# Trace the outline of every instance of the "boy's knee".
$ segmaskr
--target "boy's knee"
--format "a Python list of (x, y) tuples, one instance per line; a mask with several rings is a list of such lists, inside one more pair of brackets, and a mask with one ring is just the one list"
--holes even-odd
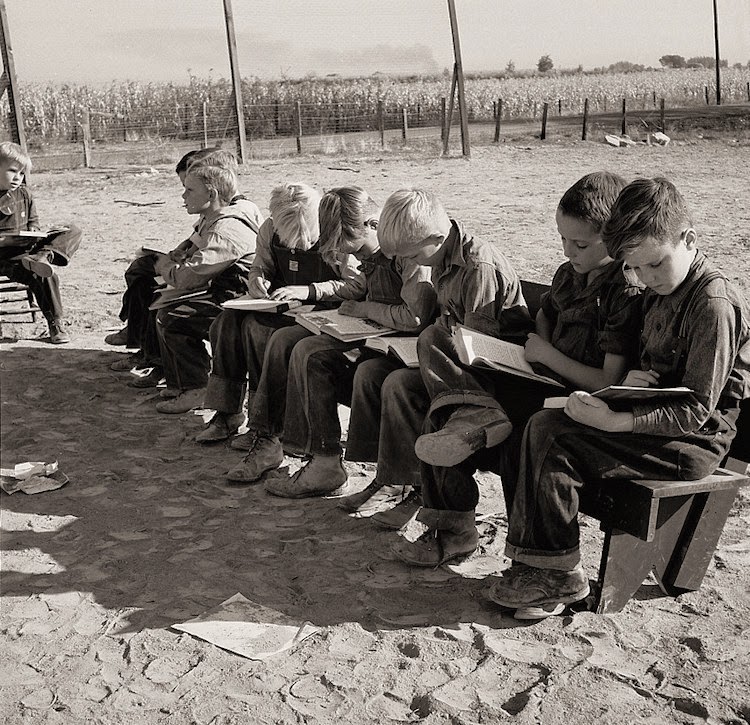
[(433, 324), (424, 329), (419, 336), (417, 343), (418, 353), (422, 358), (431, 348), (445, 349), (446, 345), (450, 346), (451, 337), (450, 332), (447, 328), (437, 324)]

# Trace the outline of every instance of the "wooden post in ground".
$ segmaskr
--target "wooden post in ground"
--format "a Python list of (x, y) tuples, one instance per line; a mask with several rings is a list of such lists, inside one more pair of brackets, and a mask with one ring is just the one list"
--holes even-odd
[(589, 99), (585, 97), (584, 102), (583, 117), (582, 136), (582, 140), (585, 141), (587, 140), (587, 129), (589, 106)]
[(665, 118), (665, 99), (662, 97), (660, 100), (660, 129), (662, 133), (666, 133)]
[[(445, 137), (446, 129), (446, 99), (443, 95), (440, 100), (440, 114), (441, 136), (441, 141), (444, 141)], [(750, 90), (748, 92), (750, 100)]]
[(381, 148), (385, 148), (384, 127), (384, 110), (383, 101), (379, 99), (377, 102), (377, 107), (378, 127), (380, 135)]
[(278, 136), (280, 132), (280, 108), (278, 98), (274, 102), (274, 133)]
[(457, 17), (455, 5), (455, 0), (448, 0), (448, 5), (454, 51), (455, 67), (455, 74), (457, 81), (459, 116), (461, 128), (462, 146), (462, 152), (465, 157), (471, 157), (466, 103), (459, 34)]
[(237, 126), (237, 156), (239, 163), (243, 163), (246, 155), (245, 148), (246, 140), (245, 136), (244, 109), (242, 97), (241, 78), (239, 67), (238, 57), (231, 0), (223, 0), (226, 30), (233, 90), (233, 97), (235, 114)]
[(445, 130), (443, 140), (443, 155), (447, 155), (448, 151), (449, 141), (453, 115), (455, 94), (457, 83), (457, 70), (456, 65), (454, 62), (453, 76), (452, 78), (451, 89), (445, 123)]
[(708, 85), (704, 86), (704, 92), (706, 105), (710, 105), (709, 94), (709, 90)]
[(546, 102), (543, 103), (542, 117), (541, 140), (546, 140), (546, 132), (548, 113), (549, 104)]
[(82, 131), (82, 141), (84, 161), (84, 167), (88, 169), (91, 165), (91, 141), (90, 118), (90, 112), (88, 108), (84, 108), (82, 115), (81, 125)]
[(208, 148), (208, 142), (207, 119), (207, 104), (208, 102), (204, 100), (202, 106), (202, 112), (203, 134), (203, 149)]
[(402, 139), (405, 141), (407, 138), (408, 123), (407, 112), (407, 108), (403, 106), (402, 111)]
[(302, 124), (301, 105), (300, 101), (295, 101), (295, 113), (296, 139), (297, 153), (300, 154), (302, 153)]
[(498, 98), (497, 103), (497, 108), (495, 121), (494, 142), (499, 143), (501, 121), (502, 115), (502, 98)]
[(621, 134), (624, 135), (626, 134), (627, 126), (627, 119), (626, 100), (624, 97), (622, 100), (622, 106), (621, 129)]
[(715, 45), (715, 62), (716, 84), (716, 104), (721, 106), (721, 89), (720, 66), (719, 33), (717, 0), (713, 0), (714, 31)]
[(11, 45), (10, 34), (5, 4), (5, 0), (0, 0), (0, 49), (3, 65), (3, 74), (0, 78), (0, 99), (7, 90), (9, 106), (9, 117), (10, 133), (12, 141), (20, 145), (25, 153), (27, 149), (23, 120), (17, 88), (17, 83), (13, 51)]
[(748, 81), (746, 85), (746, 89), (748, 102), (750, 102), (750, 81)]

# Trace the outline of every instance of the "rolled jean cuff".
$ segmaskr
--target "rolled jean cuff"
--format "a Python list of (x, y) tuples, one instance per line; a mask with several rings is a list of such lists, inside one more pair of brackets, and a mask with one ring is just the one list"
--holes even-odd
[(495, 409), (502, 409), (501, 404), (490, 395), (467, 390), (468, 391), (448, 391), (438, 394), (433, 400), (428, 412), (428, 416), (432, 415), (438, 410), (445, 407), (467, 405)]
[(573, 571), (580, 563), (580, 549), (576, 547), (569, 550), (557, 552), (549, 552), (523, 548), (506, 542), (505, 549), (505, 555), (512, 560), (537, 568), (564, 571)]
[(226, 414), (236, 414), (242, 412), (244, 400), (247, 388), (246, 382), (235, 381), (224, 379), (211, 373), (208, 380), (204, 402), (204, 408), (213, 409)]

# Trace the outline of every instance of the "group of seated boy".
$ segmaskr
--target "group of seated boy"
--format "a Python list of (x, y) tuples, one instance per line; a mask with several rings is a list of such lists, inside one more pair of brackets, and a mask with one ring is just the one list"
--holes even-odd
[[(195, 438), (202, 445), (225, 440), (244, 457), (226, 474), (230, 486), (260, 483), (274, 496), (301, 498), (347, 492), (344, 460), (377, 464), (375, 477), (365, 489), (339, 497), (339, 506), (353, 513), (389, 491), (403, 491), (401, 503), (370, 518), (395, 532), (393, 554), (409, 566), (434, 567), (470, 556), (480, 544), (475, 513), (479, 499), (476, 471), (495, 471), (501, 478), (508, 518), (505, 553), (512, 562), (488, 591), (490, 599), (525, 620), (558, 614), (589, 595), (589, 583), (579, 561), (578, 494), (588, 481), (603, 479), (698, 479), (711, 473), (723, 460), (735, 435), (741, 400), (750, 397), (750, 310), (737, 289), (700, 253), (688, 206), (674, 185), (665, 178), (627, 180), (606, 170), (585, 175), (564, 192), (554, 214), (567, 261), (558, 268), (532, 321), (518, 274), (503, 251), (512, 241), (481, 240), (448, 214), (434, 194), (422, 189), (397, 189), (380, 208), (363, 188), (336, 187), (322, 194), (304, 183), (285, 183), (273, 189), (265, 221), (256, 205), (238, 194), (236, 161), (230, 152), (208, 149), (189, 153), (177, 165), (187, 212), (198, 217), (190, 237), (168, 253), (146, 250), (128, 267), (121, 316), (126, 326), (105, 340), (137, 350), (112, 364), (113, 370), (130, 371), (130, 386), (160, 388), (156, 411), (174, 415), (202, 407), (216, 412)], [(342, 315), (365, 318), (417, 339), (418, 368), (355, 343), (312, 333), (284, 311), (258, 312), (222, 307), (223, 302), (239, 296), (336, 308)], [(457, 324), (523, 346), (526, 361), (550, 383), (464, 364), (455, 336)], [(617, 406), (591, 393), (613, 384), (647, 387), (684, 386), (690, 391), (678, 397), (645, 399)], [(351, 407), (345, 446), (338, 412), (341, 402)], [(564, 408), (544, 409), (544, 402), (564, 390), (568, 395)], [(286, 454), (304, 459), (292, 474), (279, 470)]]

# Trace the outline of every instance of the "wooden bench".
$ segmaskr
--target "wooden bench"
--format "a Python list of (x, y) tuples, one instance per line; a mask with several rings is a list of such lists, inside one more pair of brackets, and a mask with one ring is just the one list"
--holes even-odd
[(36, 316), (41, 310), (37, 305), (30, 289), (25, 285), (21, 283), (13, 281), (4, 275), (0, 275), (0, 317), (21, 316), (31, 315), (31, 322), (36, 322)]
[[(693, 481), (628, 480), (588, 482), (580, 493), (580, 511), (598, 520), (605, 535), (595, 594), (595, 612), (606, 613), (621, 611), (649, 574), (653, 572), (660, 587), (667, 595), (676, 596), (700, 587), (739, 488), (750, 483), (745, 462), (750, 460), (750, 399), (742, 403), (738, 427), (738, 434), (731, 448), (729, 462), (707, 477)], [(523, 281), (522, 288), (533, 317), (538, 309), (540, 296), (549, 287), (538, 283)]]

